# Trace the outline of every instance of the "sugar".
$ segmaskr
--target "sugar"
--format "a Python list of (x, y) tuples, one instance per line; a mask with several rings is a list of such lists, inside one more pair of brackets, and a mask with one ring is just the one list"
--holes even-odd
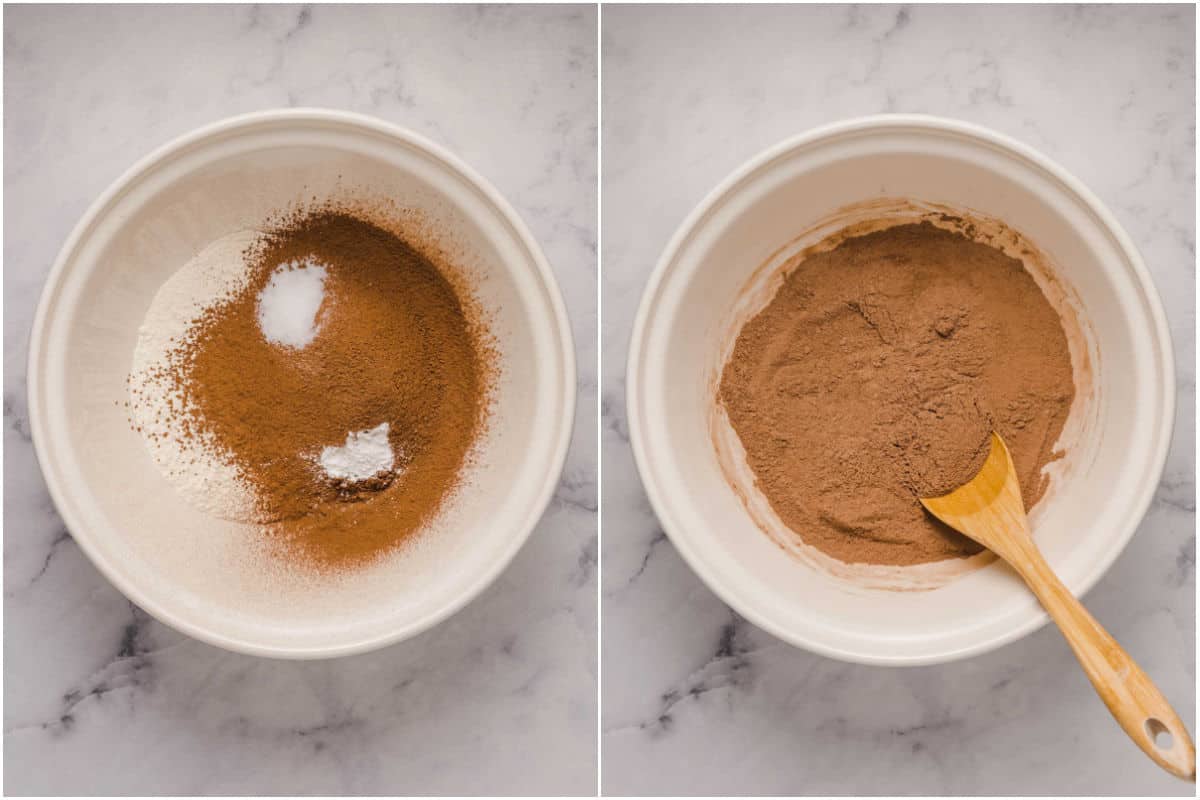
[(257, 317), (260, 327), (268, 341), (285, 347), (304, 348), (314, 340), (318, 332), (317, 315), (324, 298), (324, 285), (327, 274), (326, 267), (311, 259), (286, 263), (277, 268), (259, 296)]

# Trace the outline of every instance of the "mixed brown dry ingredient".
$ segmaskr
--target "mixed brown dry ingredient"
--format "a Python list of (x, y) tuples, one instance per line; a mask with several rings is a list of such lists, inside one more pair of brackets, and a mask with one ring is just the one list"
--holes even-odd
[(917, 498), (944, 494), (969, 480), (983, 464), (992, 429), (1004, 437), (1016, 464), (1027, 509), (1048, 489), (1042, 467), (1061, 455), (1054, 450), (1075, 394), (1069, 349), (1061, 320), (1022, 263), (996, 249), (926, 223), (904, 225), (846, 240), (834, 249), (810, 255), (794, 267), (770, 303), (743, 327), (721, 376), (719, 397), (744, 448), (757, 484), (783, 522), (806, 543), (845, 563), (908, 565), (970, 555), (982, 548), (925, 513)]
[[(180, 393), (185, 436), (215, 443), (256, 495), (260, 522), (282, 553), (308, 567), (327, 569), (364, 565), (405, 541), (432, 519), (457, 486), (472, 447), (485, 422), (492, 354), (481, 323), (442, 272), (414, 247), (387, 230), (343, 210), (329, 208), (296, 214), (280, 222), (247, 254), (249, 277), (243, 288), (204, 312), (191, 327), (190, 334), (172, 353), (163, 374)], [(326, 266), (325, 295), (317, 316), (317, 338), (301, 349), (268, 342), (257, 319), (258, 296), (278, 266), (311, 258)], [(349, 432), (373, 428), (389, 422), (389, 439), (395, 458), (394, 471), (352, 484), (327, 478), (316, 461), (323, 447), (343, 445)]]

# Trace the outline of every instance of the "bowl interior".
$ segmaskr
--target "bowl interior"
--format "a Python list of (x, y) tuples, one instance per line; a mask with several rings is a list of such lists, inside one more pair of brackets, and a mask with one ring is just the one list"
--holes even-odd
[(842, 207), (885, 198), (915, 198), (1000, 219), (1038, 246), (1075, 300), (1090, 352), (1090, 393), (1071, 410), (1076, 437), (1048, 496), (1036, 507), (1033, 522), (1037, 541), (1066, 584), (1079, 593), (1092, 585), (1118, 554), (1139, 521), (1160, 474), (1170, 431), (1171, 374), (1169, 346), (1153, 290), (1141, 281), (1135, 261), (1103, 219), (1064, 182), (1022, 154), (979, 135), (948, 126), (890, 123), (845, 129), (779, 150), (724, 188), (678, 237), (646, 299), (631, 353), (630, 412), (635, 452), (653, 503), (681, 553), (718, 594), (742, 614), (785, 640), (840, 658), (873, 663), (929, 663), (977, 653), (1034, 629), (1045, 619), (1032, 597), (1008, 570), (996, 562), (929, 591), (900, 592), (847, 583), (788, 555), (760, 531), (722, 473), (708, 428), (713, 394), (711, 387), (735, 299), (756, 271), (803, 231)]
[[(276, 655), (316, 655), (366, 649), (419, 631), (456, 609), (485, 586), (516, 552), (544, 507), (563, 462), (573, 388), (570, 347), (559, 297), (539, 253), (517, 222), (451, 158), (387, 127), (331, 115), (264, 115), (210, 130), (149, 160), (95, 211), (48, 284), (31, 354), (31, 403), (42, 466), (68, 526), (99, 567), (131, 598), (175, 627), (225, 647)], [(465, 486), (431, 530), (401, 554), (350, 578), (319, 580), (246, 557), (256, 534), (242, 525), (213, 519), (181, 500), (154, 464), (139, 434), (131, 430), (124, 406), (125, 382), (142, 319), (160, 285), (200, 250), (228, 233), (260, 226), (269, 216), (300, 201), (362, 192), (417, 210), (474, 282), (500, 348), (501, 369), (492, 421)]]

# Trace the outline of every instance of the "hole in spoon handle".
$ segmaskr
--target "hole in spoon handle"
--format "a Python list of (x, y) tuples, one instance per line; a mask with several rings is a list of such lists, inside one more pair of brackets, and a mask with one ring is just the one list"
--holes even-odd
[(1160, 750), (1169, 750), (1173, 748), (1174, 744), (1174, 738), (1165, 724), (1157, 718), (1151, 717), (1145, 721), (1144, 726), (1147, 733), (1156, 747)]

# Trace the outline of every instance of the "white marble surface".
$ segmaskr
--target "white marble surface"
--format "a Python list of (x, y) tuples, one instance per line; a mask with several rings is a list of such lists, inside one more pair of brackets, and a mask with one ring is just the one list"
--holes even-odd
[[(5, 429), (5, 792), (11, 794), (290, 794), (587, 793), (595, 789), (596, 540), (595, 423), (596, 12), (594, 7), (46, 7), (5, 8)], [(25, 361), (33, 309), (50, 263), (84, 208), (135, 159), (180, 133), (234, 113), (298, 104), (366, 112), (410, 127), (451, 148), (496, 184), (528, 221), (557, 272), (574, 328), (581, 379), (576, 431), (564, 480), (544, 520), (511, 566), (487, 592), (454, 618), (417, 639), (360, 657), (324, 663), (286, 663), (238, 656), (189, 640), (135, 610), (84, 558), (64, 530), (45, 491), (26, 430)]]
[(634, 312), (648, 274), (675, 226), (719, 179), (769, 144), (823, 122), (884, 111), (926, 112), (974, 121), (1017, 137), (1051, 156), (1093, 188), (1123, 222), (1142, 251), (1164, 300), (1176, 346), (1179, 383), (1177, 427), (1166, 475), (1143, 526), (1113, 569), (1087, 597), (1088, 606), (1136, 656), (1195, 730), (1195, 307), (1194, 10), (1189, 7), (923, 7), (605, 7), (602, 14), (603, 226), (602, 436), (603, 478), (603, 787), (610, 794), (1191, 794), (1194, 789), (1163, 774), (1125, 739), (1085, 681), (1059, 635), (1050, 628), (986, 656), (948, 666), (894, 670), (847, 665), (793, 649), (732, 615), (683, 563), (662, 533), (640, 487), (628, 448), (623, 396), (625, 355)]

